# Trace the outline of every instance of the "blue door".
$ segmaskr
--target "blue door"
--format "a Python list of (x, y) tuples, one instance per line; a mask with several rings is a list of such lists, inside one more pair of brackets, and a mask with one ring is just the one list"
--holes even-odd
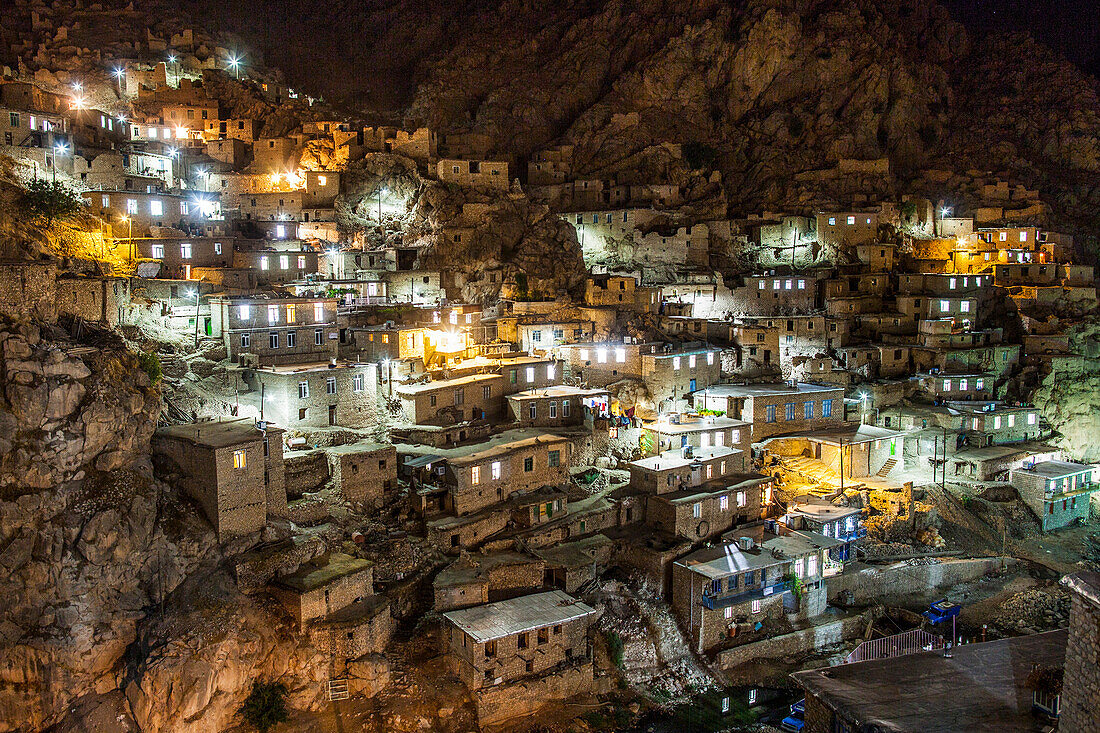
[(692, 378), (689, 383), (689, 391), (693, 391), (692, 392), (696, 390), (696, 379)]

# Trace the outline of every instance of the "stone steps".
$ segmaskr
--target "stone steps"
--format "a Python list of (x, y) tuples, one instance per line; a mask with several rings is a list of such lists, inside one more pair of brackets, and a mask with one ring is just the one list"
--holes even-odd
[(349, 698), (349, 690), (347, 678), (340, 678), (338, 679), (330, 679), (327, 684), (327, 695), (329, 701), (334, 701), (345, 700)]

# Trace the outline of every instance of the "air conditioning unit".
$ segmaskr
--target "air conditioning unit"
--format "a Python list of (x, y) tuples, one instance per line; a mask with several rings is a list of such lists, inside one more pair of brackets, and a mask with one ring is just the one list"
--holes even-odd
[(744, 550), (752, 550), (754, 546), (754, 541), (752, 537), (744, 536), (738, 538), (738, 545), (739, 549)]

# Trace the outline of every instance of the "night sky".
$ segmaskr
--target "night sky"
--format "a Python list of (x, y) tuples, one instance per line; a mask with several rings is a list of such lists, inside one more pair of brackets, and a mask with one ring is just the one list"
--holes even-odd
[(1090, 0), (940, 0), (951, 12), (954, 18), (963, 24), (974, 34), (991, 31), (1023, 31), (1056, 50), (1072, 62), (1094, 75), (1100, 77), (1100, 3)]

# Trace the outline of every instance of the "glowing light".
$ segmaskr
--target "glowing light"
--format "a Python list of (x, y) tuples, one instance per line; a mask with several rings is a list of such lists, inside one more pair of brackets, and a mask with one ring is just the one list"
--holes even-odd
[(119, 219), (121, 223), (128, 223), (131, 219), (127, 216), (120, 216), (120, 219)]
[(59, 155), (64, 155), (68, 153), (68, 148), (67, 144), (63, 143), (57, 143), (54, 148), (55, 153)]
[(71, 88), (75, 91), (82, 91), (83, 87), (80, 83), (72, 83)]
[(174, 55), (170, 54), (168, 58), (169, 63), (175, 63), (177, 59), (178, 58)]
[(182, 139), (186, 137), (188, 132), (187, 128), (181, 126), (177, 126), (175, 130), (175, 134), (177, 139)]
[(115, 68), (112, 72), (115, 77), (119, 79), (123, 78), (125, 71), (121, 68)]
[(85, 108), (87, 101), (83, 96), (74, 98), (72, 104), (76, 109), (81, 110)]

